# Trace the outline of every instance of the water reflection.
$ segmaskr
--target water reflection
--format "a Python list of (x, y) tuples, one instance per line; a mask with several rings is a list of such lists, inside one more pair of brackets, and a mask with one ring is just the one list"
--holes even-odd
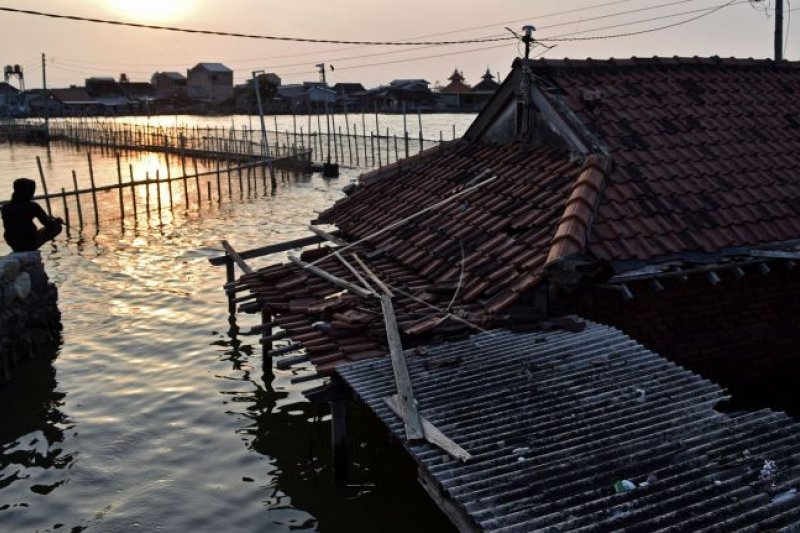
[(413, 461), (367, 408), (354, 402), (348, 402), (348, 478), (345, 483), (334, 480), (330, 438), (330, 414), (327, 405), (312, 404), (304, 400), (301, 393), (306, 386), (290, 384), (292, 373), (258, 367), (250, 361), (262, 362), (251, 345), (241, 341), (236, 319), (231, 319), (227, 339), (219, 344), (229, 344), (224, 356), (241, 375), (240, 379), (250, 383), (251, 391), (231, 390), (222, 392), (230, 397), (230, 414), (245, 422), (239, 432), (248, 439), (248, 447), (272, 460), (269, 472), (272, 482), (264, 486), (265, 492), (263, 504), (270, 509), (299, 508), (308, 512), (316, 518), (291, 529), (318, 529), (324, 531), (371, 531), (404, 532), (419, 530), (434, 531), (455, 531), (452, 525), (427, 497), (416, 480), (416, 467)]
[(69, 478), (68, 471), (75, 459), (74, 455), (63, 448), (66, 433), (74, 429), (74, 425), (66, 414), (61, 410), (66, 394), (57, 390), (56, 372), (47, 354), (41, 354), (36, 358), (22, 361), (16, 366), (13, 380), (0, 385), (0, 470), (0, 490), (16, 483), (15, 499), (0, 499), (0, 522), (25, 524), (22, 513), (40, 498), (47, 496), (65, 484)]
[[(57, 284), (64, 328), (61, 351), (54, 362), (17, 375), (18, 394), (3, 392), (0, 415), (0, 531), (65, 531), (76, 528), (103, 531), (319, 531), (444, 530), (447, 524), (415, 481), (414, 467), (372, 418), (356, 409), (351, 425), (351, 479), (345, 487), (334, 484), (330, 472), (327, 411), (306, 402), (289, 374), (264, 372), (256, 338), (238, 336), (237, 324), (228, 321), (223, 270), (211, 267), (206, 259), (221, 253), (220, 238), (227, 238), (240, 250), (307, 236), (307, 220), (339, 197), (350, 176), (331, 181), (314, 176), (281, 173), (277, 190), (258, 189), (249, 199), (205, 203), (195, 209), (174, 209), (169, 217), (153, 214), (98, 228), (85, 228), (44, 247), (43, 254), (49, 277)], [(115, 168), (114, 157), (96, 157), (96, 168)], [(280, 255), (252, 261), (253, 268), (286, 259)], [(255, 318), (245, 315), (237, 318), (249, 327)]]

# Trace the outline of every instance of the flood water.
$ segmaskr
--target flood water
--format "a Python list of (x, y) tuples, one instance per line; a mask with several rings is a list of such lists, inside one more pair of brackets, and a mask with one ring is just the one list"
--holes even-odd
[[(85, 531), (450, 531), (452, 527), (417, 484), (414, 464), (369, 413), (353, 403), (350, 410), (350, 477), (344, 485), (331, 480), (328, 412), (306, 401), (301, 391), (315, 384), (292, 385), (290, 372), (264, 373), (257, 337), (238, 337), (237, 330), (258, 324), (257, 316), (240, 315), (231, 323), (223, 290), (224, 270), (210, 266), (207, 258), (220, 254), (223, 237), (240, 250), (307, 236), (306, 222), (342, 195), (339, 190), (358, 174), (354, 169), (331, 181), (316, 175), (281, 174), (275, 192), (257, 188), (250, 193), (186, 204), (176, 200), (175, 208), (116, 219), (113, 210), (103, 211), (99, 227), (77, 228), (42, 249), (47, 272), (59, 288), (59, 306), (63, 316), (63, 343), (51, 362), (42, 360), (20, 366), (12, 383), (0, 384), (0, 532)], [(55, 145), (48, 154), (43, 147), (0, 144), (0, 198), (8, 198), (12, 178), (36, 175), (35, 155), (40, 155), (49, 181), (71, 185), (71, 169), (86, 170), (86, 153)], [(116, 179), (116, 161), (109, 155), (92, 154), (98, 182)], [(124, 156), (123, 169), (132, 164), (137, 175), (145, 166), (162, 164), (146, 154)], [(254, 267), (286, 259), (281, 255), (252, 261)]]

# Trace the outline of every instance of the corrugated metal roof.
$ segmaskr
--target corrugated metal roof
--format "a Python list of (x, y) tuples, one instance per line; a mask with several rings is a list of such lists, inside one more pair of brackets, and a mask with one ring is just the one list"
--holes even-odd
[[(486, 531), (606, 531), (624, 528), (633, 531), (762, 530), (800, 527), (800, 465), (800, 426), (785, 414), (766, 410), (728, 415), (713, 409), (727, 394), (718, 386), (662, 358), (613, 328), (589, 322), (583, 332), (521, 332), (495, 331), (474, 336), (468, 340), (429, 348), (427, 357), (408, 357), (408, 367), (421, 414), (475, 457), (465, 465), (450, 459), (443, 451), (424, 442), (406, 445), (424, 474), (467, 521)], [(399, 439), (404, 436), (403, 425), (382, 400), (396, 391), (389, 359), (383, 358), (342, 365), (336, 370)], [(614, 485), (618, 482), (634, 489), (618, 491)]]

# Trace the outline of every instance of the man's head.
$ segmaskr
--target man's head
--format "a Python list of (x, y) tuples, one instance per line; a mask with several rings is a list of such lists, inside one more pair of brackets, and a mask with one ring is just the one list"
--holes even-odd
[(35, 192), (36, 184), (33, 180), (26, 178), (18, 178), (13, 183), (13, 188), (12, 201), (19, 202), (24, 202), (31, 201)]

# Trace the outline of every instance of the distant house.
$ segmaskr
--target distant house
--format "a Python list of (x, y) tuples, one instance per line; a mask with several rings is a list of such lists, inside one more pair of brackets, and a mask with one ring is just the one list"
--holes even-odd
[(451, 82), (440, 91), (443, 93), (449, 93), (453, 94), (460, 93), (470, 93), (472, 90), (470, 86), (464, 83), (465, 77), (464, 79), (463, 73), (455, 69), (453, 74), (447, 79)]
[(476, 94), (486, 94), (491, 95), (495, 93), (500, 86), (495, 80), (495, 77), (491, 73), (489, 69), (487, 68), (485, 73), (482, 77), (482, 81), (477, 84), (472, 88), (472, 92)]
[(44, 115), (48, 110), (51, 116), (75, 116), (102, 113), (106, 110), (103, 105), (93, 98), (83, 87), (72, 86), (68, 88), (48, 89), (46, 101), (41, 90), (30, 90), (25, 93), (27, 104), (33, 114)]
[(111, 77), (94, 77), (86, 79), (85, 91), (94, 101), (102, 106), (103, 112), (110, 113), (117, 113), (129, 111), (131, 103), (124, 93), (118, 82)]
[(369, 108), (375, 108), (385, 111), (400, 111), (405, 106), (410, 109), (432, 109), (435, 101), (435, 96), (429, 87), (430, 83), (423, 79), (397, 79), (392, 81), (387, 85), (383, 85), (365, 92), (360, 100), (362, 107)]
[(139, 108), (141, 110), (148, 110), (150, 105), (156, 100), (156, 91), (152, 84), (148, 82), (125, 82), (119, 84), (124, 95), (132, 106)]
[(233, 98), (233, 70), (220, 63), (200, 63), (188, 70), (186, 87), (188, 95), (191, 99), (216, 103), (220, 103)]
[(186, 77), (180, 73), (176, 72), (156, 72), (151, 77), (151, 83), (155, 90), (157, 97), (161, 98), (164, 97), (175, 96), (186, 87), (187, 81)]
[(336, 92), (320, 82), (305, 82), (302, 84), (292, 84), (280, 86), (277, 91), (277, 96), (285, 102), (287, 110), (296, 112), (301, 111), (311, 111), (324, 110), (326, 104), (330, 105), (336, 102), (337, 95)]
[(19, 90), (7, 83), (3, 82), (0, 85), (0, 116), (13, 116), (23, 112), (25, 107), (23, 98)]

